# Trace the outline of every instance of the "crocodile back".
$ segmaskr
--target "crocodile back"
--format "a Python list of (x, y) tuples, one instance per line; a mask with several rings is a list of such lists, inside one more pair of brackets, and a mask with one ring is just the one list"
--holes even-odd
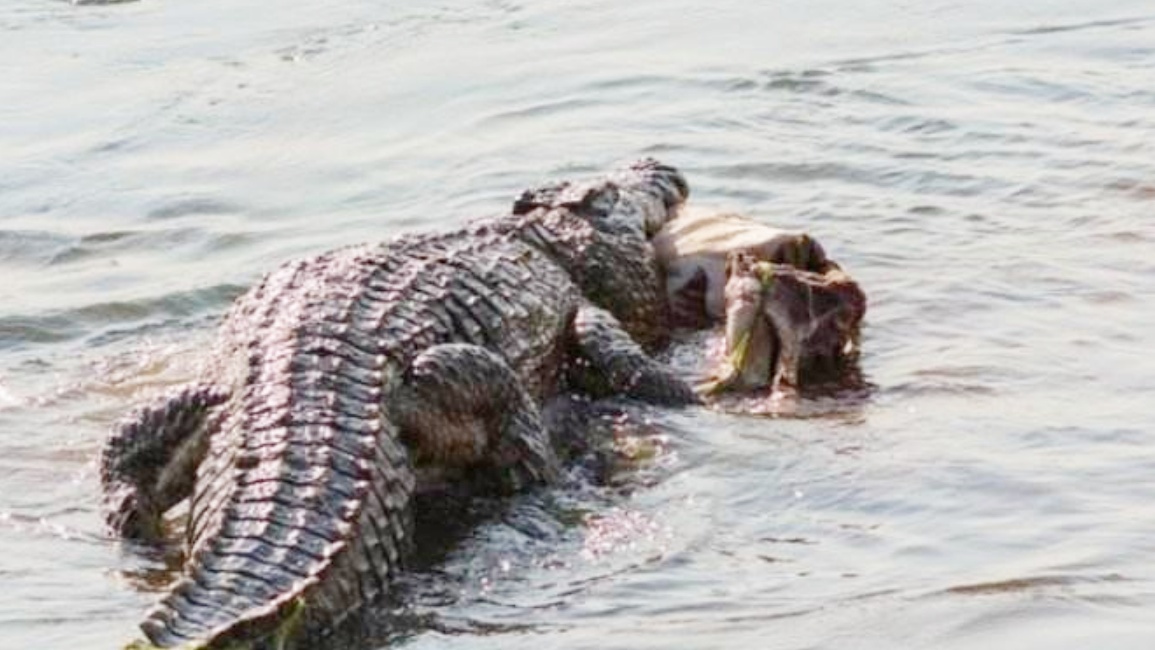
[(586, 299), (614, 315), (631, 336), (645, 347), (654, 349), (668, 339), (668, 313), (663, 276), (650, 238), (678, 213), (690, 190), (679, 171), (647, 158), (602, 179), (581, 183), (563, 182), (526, 191), (514, 203), (511, 229), (532, 245), (544, 251), (569, 273)]
[(506, 233), (494, 231), (406, 237), (381, 246), (348, 248), (282, 266), (235, 303), (223, 324), (220, 343), (205, 374), (233, 389), (218, 430), (210, 432), (209, 451), (199, 469), (186, 533), (189, 552), (185, 574), (142, 625), (151, 640), (161, 646), (211, 639), (214, 645), (274, 632), (300, 608), (330, 624), (382, 594), (412, 540), (410, 503), (415, 481), (412, 461), (390, 414), (390, 394), (414, 356), (437, 343), (458, 342), (478, 344), (501, 354), (536, 398), (556, 390), (564, 333), (581, 299), (569, 276), (541, 251)]
[(413, 359), (440, 343), (475, 343), (501, 356), (533, 399), (556, 393), (569, 332), (578, 309), (588, 301), (610, 310), (641, 343), (654, 343), (664, 333), (661, 283), (646, 234), (657, 230), (688, 191), (676, 170), (645, 160), (603, 181), (577, 187), (577, 203), (563, 189), (515, 208), (512, 215), (452, 232), (399, 238), (382, 245), (351, 247), (283, 265), (239, 299), (228, 314), (200, 380), (222, 389), (229, 399), (213, 408), (205, 458), (198, 466), (186, 529), (188, 554), (184, 574), (141, 625), (154, 645), (220, 647), (271, 637), (278, 646), (303, 618), (308, 628), (331, 626), (387, 590), (412, 541), (413, 459), (398, 425), (397, 390)]

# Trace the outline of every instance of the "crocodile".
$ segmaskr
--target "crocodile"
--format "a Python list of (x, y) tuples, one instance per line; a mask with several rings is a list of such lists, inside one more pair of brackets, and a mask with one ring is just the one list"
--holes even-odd
[(277, 268), (232, 304), (196, 378), (136, 408), (114, 426), (101, 455), (101, 476), (107, 525), (114, 534), (133, 540), (161, 540), (178, 504), (188, 502), (181, 519), (185, 560), (179, 576), (139, 626), (153, 647), (299, 647), (390, 593), (391, 583), (413, 548), (413, 500), (427, 472), (445, 471), (463, 482), (477, 479), (503, 494), (556, 480), (560, 465), (542, 418), (542, 403), (577, 386), (594, 394), (614, 394), (666, 405), (697, 402), (693, 389), (648, 355), (666, 336), (663, 285), (649, 239), (684, 204), (689, 188), (679, 171), (649, 158), (595, 180), (552, 184), (524, 192), (508, 214), (481, 220), (453, 231), (404, 235), (380, 244), (351, 246), (291, 262)]

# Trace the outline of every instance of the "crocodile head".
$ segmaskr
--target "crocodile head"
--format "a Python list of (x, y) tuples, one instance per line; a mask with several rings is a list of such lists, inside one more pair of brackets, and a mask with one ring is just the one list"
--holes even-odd
[(651, 238), (676, 216), (689, 195), (689, 187), (683, 175), (674, 168), (663, 164), (648, 157), (610, 175), (609, 181), (619, 188), (619, 196), (610, 217), (623, 228), (641, 228), (647, 239)]
[(587, 299), (612, 313), (638, 342), (647, 347), (659, 345), (668, 334), (665, 307), (664, 277), (659, 269), (650, 239), (664, 224), (675, 216), (688, 195), (688, 184), (676, 169), (647, 158), (604, 178), (586, 183), (561, 183), (527, 191), (515, 202), (513, 213), (529, 220), (521, 230), (522, 236), (552, 257), (570, 273)]
[(651, 238), (669, 221), (675, 217), (688, 196), (689, 188), (684, 176), (676, 169), (647, 157), (602, 178), (585, 182), (562, 181), (526, 190), (514, 201), (513, 215), (526, 215), (540, 209), (550, 210), (565, 209), (587, 220), (600, 231), (617, 234), (641, 234), (647, 239)]
[(822, 380), (837, 376), (856, 355), (859, 327), (866, 310), (865, 297), (858, 285), (832, 261), (822, 274), (791, 265), (762, 261), (747, 253), (737, 252), (728, 257), (725, 292), (726, 310), (726, 358), (713, 379), (702, 387), (709, 393), (752, 390), (769, 387), (774, 395), (797, 392), (800, 378)]

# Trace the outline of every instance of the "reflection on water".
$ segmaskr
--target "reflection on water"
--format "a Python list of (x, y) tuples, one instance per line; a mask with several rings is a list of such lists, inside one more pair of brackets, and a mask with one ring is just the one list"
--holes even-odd
[(0, 80), (0, 580), (0, 647), (116, 647), (127, 640), (175, 558), (170, 549), (134, 549), (103, 537), (97, 514), (95, 459), (108, 424), (143, 396), (186, 378), (228, 303), (262, 273), (287, 258), (415, 228), (446, 227), (503, 209), (519, 190), (545, 178), (593, 172), (641, 155), (655, 155), (686, 170), (698, 203), (740, 210), (780, 227), (812, 232), (871, 293), (860, 362), (869, 390), (801, 400), (795, 413), (756, 418), (707, 409), (647, 412), (644, 428), (618, 431), (623, 460), (601, 484), (579, 479), (567, 488), (431, 516), (435, 539), (391, 604), (374, 613), (354, 647), (877, 647), (1149, 647), (1152, 638), (1155, 442), (1147, 407), (1152, 392), (1155, 160), (1155, 13), (1142, 1), (927, 2), (634, 3), (449, 0), (397, 8), (376, 2), (291, 2), (281, 10), (209, 0), (197, 3), (9, 3), (0, 9), (0, 49), (10, 69)]

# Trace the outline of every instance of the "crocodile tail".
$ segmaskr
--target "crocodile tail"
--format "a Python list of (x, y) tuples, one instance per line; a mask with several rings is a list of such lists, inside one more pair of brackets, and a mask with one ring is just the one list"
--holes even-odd
[(100, 469), (103, 498), (102, 508), (109, 531), (125, 537), (139, 539), (155, 539), (161, 536), (161, 516), (171, 507), (188, 496), (192, 489), (191, 481), (204, 442), (198, 434), (210, 409), (228, 399), (227, 391), (213, 385), (193, 383), (172, 389), (131, 413), (116, 423), (102, 450), (100, 461)]
[[(191, 520), (189, 533), (195, 541), (183, 576), (140, 625), (152, 644), (165, 648), (188, 644), (214, 649), (268, 638), (279, 648), (301, 622), (326, 621), (326, 628), (384, 593), (411, 540), (413, 526), (410, 505), (415, 481), (413, 468), (395, 426), (384, 417), (355, 421), (336, 415), (326, 423), (288, 426), (264, 431), (248, 429), (241, 451), (212, 450), (202, 473), (227, 475), (225, 494), (198, 493), (190, 510), (210, 513), (207, 520)], [(225, 422), (221, 438), (229, 439), (227, 428), (241, 423)]]

